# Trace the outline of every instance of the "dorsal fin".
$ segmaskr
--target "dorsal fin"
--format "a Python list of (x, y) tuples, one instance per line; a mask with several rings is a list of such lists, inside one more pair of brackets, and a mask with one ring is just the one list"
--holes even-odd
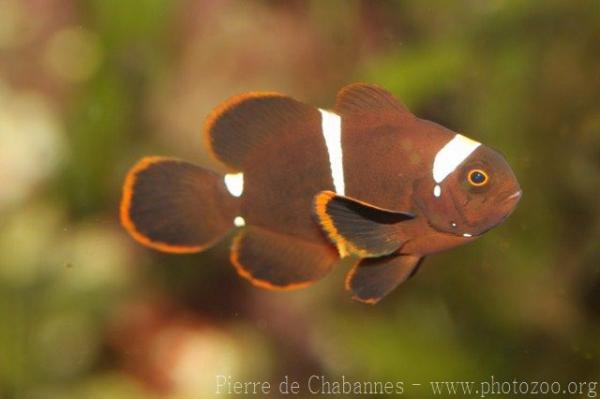
[(341, 257), (348, 255), (353, 255), (363, 258), (384, 256), (395, 252), (408, 238), (403, 232), (402, 222), (415, 218), (412, 214), (384, 209), (347, 197), (337, 195), (329, 191), (323, 191), (315, 196), (314, 205), (315, 214), (322, 228), (330, 239), (337, 247)]
[(233, 97), (223, 103), (211, 112), (206, 121), (204, 131), (207, 146), (216, 157), (232, 169), (238, 171), (242, 170), (250, 154), (274, 137), (289, 134), (302, 134), (303, 129), (320, 129), (320, 114), (317, 108), (304, 104), (290, 97), (274, 92), (254, 92)]
[(355, 83), (346, 86), (339, 91), (336, 98), (336, 103), (335, 110), (341, 114), (352, 114), (357, 115), (375, 112), (392, 112), (398, 114), (405, 114), (413, 116), (407, 108), (402, 104), (390, 93), (378, 86), (364, 83)]

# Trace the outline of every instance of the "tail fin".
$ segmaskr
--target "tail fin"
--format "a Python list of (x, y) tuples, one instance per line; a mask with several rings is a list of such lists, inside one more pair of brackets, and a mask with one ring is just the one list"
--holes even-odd
[(120, 210), (121, 223), (133, 238), (144, 245), (161, 251), (175, 253), (189, 253), (202, 251), (219, 241), (234, 226), (233, 222), (239, 211), (239, 200), (228, 193), (222, 176), (188, 162), (170, 158), (156, 157), (147, 157), (140, 160), (128, 173), (124, 184)]

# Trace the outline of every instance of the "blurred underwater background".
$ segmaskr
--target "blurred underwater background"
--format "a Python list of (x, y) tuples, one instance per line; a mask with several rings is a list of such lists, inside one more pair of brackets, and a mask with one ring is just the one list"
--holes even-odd
[[(311, 375), (358, 381), (404, 381), (403, 397), (430, 397), (430, 381), (506, 381), (600, 382), (600, 3), (596, 0), (385, 1), (53, 0), (0, 0), (0, 399), (20, 398), (207, 398), (227, 396), (216, 392), (216, 376), (223, 375), (239, 381), (270, 381), (273, 387), (286, 376), (304, 384), (299, 397), (315, 397), (305, 387)], [(137, 245), (118, 224), (118, 210), (122, 181), (130, 165), (146, 154), (173, 156), (221, 170), (206, 153), (201, 134), (205, 116), (225, 98), (248, 91), (278, 91), (323, 108), (332, 106), (338, 88), (355, 81), (373, 82), (391, 91), (420, 117), (438, 122), (503, 152), (523, 186), (524, 198), (507, 222), (471, 244), (428, 258), (418, 274), (375, 307), (354, 302), (343, 288), (344, 264), (316, 285), (295, 292), (269, 292), (252, 287), (227, 262), (227, 241), (203, 254), (168, 256)]]

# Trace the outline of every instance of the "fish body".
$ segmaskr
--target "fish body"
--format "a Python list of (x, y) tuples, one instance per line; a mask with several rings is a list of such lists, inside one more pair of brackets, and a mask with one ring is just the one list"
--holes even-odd
[(216, 243), (232, 229), (237, 229), (231, 244), (230, 260), (239, 274), (257, 286), (272, 289), (290, 289), (304, 287), (324, 277), (341, 257), (351, 256), (356, 262), (347, 275), (346, 286), (357, 300), (374, 304), (414, 274), (425, 256), (470, 242), (506, 219), (520, 199), (521, 189), (510, 167), (499, 153), (484, 145), (432, 122), (417, 118), (389, 93), (379, 87), (358, 83), (341, 89), (333, 110), (319, 109), (278, 93), (252, 93), (233, 97), (216, 108), (206, 119), (204, 134), (209, 151), (230, 170), (224, 176), (184, 161), (159, 157), (144, 158), (127, 174), (121, 205), (121, 221), (132, 236), (145, 245), (167, 252), (198, 252)]

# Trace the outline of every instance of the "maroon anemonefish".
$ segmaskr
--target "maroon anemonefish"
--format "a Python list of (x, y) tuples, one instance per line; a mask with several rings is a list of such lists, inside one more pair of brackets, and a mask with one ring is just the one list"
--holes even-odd
[(513, 211), (521, 196), (521, 189), (510, 167), (499, 153), (484, 145), (432, 122), (419, 119), (389, 93), (376, 86), (358, 83), (345, 87), (338, 94), (334, 110), (319, 109), (278, 93), (264, 92), (243, 94), (225, 101), (208, 116), (203, 130), (209, 151), (228, 168), (229, 173), (222, 175), (182, 160), (162, 157), (145, 157), (132, 167), (125, 180), (120, 210), (121, 223), (138, 242), (158, 250), (173, 253), (199, 252), (211, 246), (235, 229), (230, 249), (230, 259), (238, 274), (260, 288), (291, 289), (305, 287), (324, 277), (341, 257), (351, 257), (356, 261), (346, 277), (346, 286), (357, 300), (374, 304), (414, 274), (425, 256), (470, 242), (501, 222)]

